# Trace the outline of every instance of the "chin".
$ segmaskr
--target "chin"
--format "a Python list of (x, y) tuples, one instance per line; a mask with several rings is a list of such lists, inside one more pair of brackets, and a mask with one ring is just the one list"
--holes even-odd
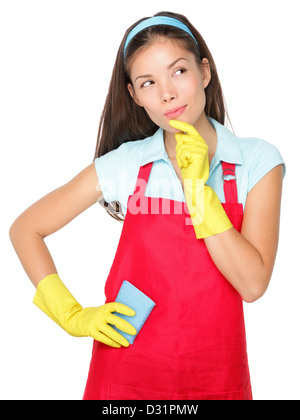
[(167, 123), (168, 124), (163, 124), (159, 126), (166, 131), (166, 132), (174, 134), (178, 133), (178, 130), (172, 127)]

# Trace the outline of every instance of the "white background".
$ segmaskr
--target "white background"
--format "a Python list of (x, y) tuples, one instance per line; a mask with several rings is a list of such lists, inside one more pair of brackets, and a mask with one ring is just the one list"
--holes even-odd
[[(0, 399), (82, 399), (91, 355), (92, 339), (70, 337), (32, 304), (34, 289), (15, 254), (8, 235), (10, 225), (21, 212), (41, 197), (69, 180), (93, 161), (98, 125), (118, 47), (126, 29), (137, 20), (163, 10), (185, 14), (204, 37), (215, 59), (234, 130), (236, 135), (261, 137), (278, 147), (287, 164), (287, 173), (284, 183), (280, 240), (277, 259), (269, 289), (259, 301), (245, 305), (245, 312), (249, 359), (254, 399), (300, 399), (299, 277), (299, 172), (298, 168), (299, 118), (299, 2), (295, 0), (278, 1), (274, 0), (221, 0), (199, 1), (156, 0), (135, 2), (92, 0), (35, 0), (20, 1), (9, 0), (0, 2), (0, 119), (1, 162), (0, 166), (1, 198), (0, 236), (1, 246), (1, 291)], [(62, 230), (46, 239), (62, 279), (83, 306), (100, 305), (104, 301), (103, 289), (116, 249), (122, 225), (109, 217), (99, 204), (95, 204)]]

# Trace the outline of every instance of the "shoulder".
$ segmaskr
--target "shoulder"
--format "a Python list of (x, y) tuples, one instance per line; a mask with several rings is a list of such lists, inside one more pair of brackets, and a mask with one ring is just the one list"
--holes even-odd
[(283, 177), (286, 170), (285, 163), (277, 147), (264, 139), (251, 137), (237, 137), (238, 142), (243, 156), (244, 164), (246, 170), (248, 174), (248, 193), (257, 182), (273, 168), (281, 164), (283, 165)]
[(124, 170), (130, 169), (133, 167), (138, 167), (142, 164), (148, 163), (148, 161), (161, 158), (164, 154), (163, 133), (163, 129), (158, 129), (153, 135), (139, 140), (127, 141), (122, 144), (116, 149), (96, 159), (95, 163), (96, 167), (102, 167), (106, 170), (109, 170), (109, 167)]
[[(140, 140), (129, 141), (122, 144), (116, 149), (111, 151), (100, 157), (95, 159), (94, 163), (98, 179), (99, 184), (105, 199), (107, 202), (118, 201), (120, 200), (120, 189), (125, 195), (124, 187), (125, 181), (130, 182), (136, 179), (141, 162), (142, 161), (143, 151), (148, 140), (148, 138)], [(123, 183), (121, 188), (119, 183)]]
[(117, 149), (113, 150), (98, 158), (94, 161), (98, 164), (102, 164), (102, 162), (106, 162), (118, 164), (123, 163), (128, 164), (128, 158), (133, 159), (139, 158), (144, 147), (144, 145), (147, 139), (133, 141), (129, 141), (121, 144)]
[(99, 178), (100, 177), (111, 177), (113, 173), (130, 170), (133, 167), (138, 167), (140, 164), (144, 148), (148, 138), (134, 141), (129, 141), (122, 144), (116, 149), (111, 151), (100, 157), (95, 159), (95, 167)]
[(259, 153), (270, 152), (273, 154), (279, 154), (279, 151), (276, 146), (265, 140), (260, 138), (250, 137), (237, 137), (239, 144), (244, 155), (249, 158), (249, 156), (254, 154), (254, 152)]

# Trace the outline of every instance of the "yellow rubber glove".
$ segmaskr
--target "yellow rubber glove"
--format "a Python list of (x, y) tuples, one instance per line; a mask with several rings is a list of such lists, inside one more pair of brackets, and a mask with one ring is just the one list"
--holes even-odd
[(191, 125), (182, 121), (170, 120), (169, 122), (172, 127), (182, 132), (174, 135), (177, 141), (176, 152), (177, 165), (181, 168), (181, 172), (184, 182), (184, 188), (187, 204), (195, 231), (197, 239), (205, 238), (225, 231), (231, 228), (232, 224), (228, 218), (225, 211), (216, 194), (212, 188), (206, 184), (209, 174), (208, 146), (196, 129)]
[(116, 302), (108, 303), (98, 307), (93, 307), (83, 308), (70, 293), (57, 274), (52, 274), (42, 279), (38, 285), (33, 301), (33, 303), (43, 311), (67, 332), (73, 336), (80, 337), (89, 336), (107, 345), (117, 348), (123, 346), (128, 347), (129, 343), (127, 339), (120, 334), (108, 324), (113, 324), (119, 329), (129, 334), (134, 335), (137, 333), (135, 329), (130, 323), (111, 312), (116, 312), (130, 316), (135, 316), (135, 311), (123, 304)]

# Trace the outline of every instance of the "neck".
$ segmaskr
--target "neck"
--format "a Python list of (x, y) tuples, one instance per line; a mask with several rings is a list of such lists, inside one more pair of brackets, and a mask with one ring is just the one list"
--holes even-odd
[[(209, 153), (209, 161), (210, 163), (216, 151), (217, 141), (217, 135), (215, 130), (208, 120), (204, 112), (203, 112), (199, 119), (194, 125), (196, 129), (200, 134), (208, 145)], [(177, 142), (176, 141), (175, 134), (171, 133), (167, 131), (164, 131), (164, 142), (166, 151), (171, 161), (176, 161), (176, 146)]]

